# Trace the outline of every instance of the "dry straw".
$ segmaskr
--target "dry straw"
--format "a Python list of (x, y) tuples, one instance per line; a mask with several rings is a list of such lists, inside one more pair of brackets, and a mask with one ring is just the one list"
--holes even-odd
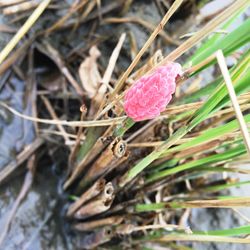
[(32, 14), (11, 40), (0, 53), (0, 65), (5, 60), (10, 53), (15, 47), (18, 43), (30, 29), (34, 24), (47, 7), (51, 1), (52, 0), (45, 0), (41, 2), (41, 3), (35, 10)]
[(235, 91), (233, 85), (228, 69), (226, 63), (225, 58), (221, 49), (216, 54), (217, 60), (219, 65), (226, 84), (231, 101), (237, 118), (239, 123), (242, 134), (247, 150), (250, 156), (250, 137), (248, 131), (247, 125), (245, 121), (239, 105)]

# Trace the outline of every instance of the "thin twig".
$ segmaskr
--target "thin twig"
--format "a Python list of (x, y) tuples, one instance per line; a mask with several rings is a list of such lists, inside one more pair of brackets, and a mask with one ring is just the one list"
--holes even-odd
[[(71, 151), (69, 158), (69, 169), (70, 169), (74, 162), (78, 151), (81, 143), (83, 130), (83, 127), (80, 127), (77, 133), (76, 140), (76, 141), (72, 150)], [(80, 116), (80, 121), (83, 121), (84, 116), (85, 117), (87, 110), (86, 106), (84, 105), (83, 104), (80, 108), (81, 115)]]
[[(59, 131), (57, 131), (46, 129), (40, 129), (39, 132), (43, 134), (52, 134), (62, 136), (65, 134)], [(67, 133), (67, 136), (72, 139), (77, 139), (78, 137), (78, 135)], [(82, 142), (85, 138), (85, 136), (81, 136), (80, 139)], [(69, 144), (74, 143), (75, 145), (75, 141), (74, 140), (70, 140), (71, 143)], [(67, 143), (69, 143), (68, 141)]]
[(121, 124), (126, 118), (126, 116), (119, 117), (115, 118), (111, 118), (106, 120), (94, 121), (72, 121), (60, 120), (62, 121), (47, 119), (43, 119), (30, 116), (22, 114), (16, 110), (10, 107), (6, 104), (2, 102), (0, 102), (0, 106), (1, 106), (7, 109), (12, 113), (24, 119), (41, 123), (54, 125), (58, 125), (58, 124), (66, 126), (77, 127), (92, 127), (107, 126), (115, 124)]
[(156, 119), (154, 119), (150, 121), (145, 125), (138, 130), (136, 131), (124, 141), (128, 142), (127, 143), (131, 141), (139, 135), (150, 127), (155, 123), (156, 123)]
[(75, 13), (80, 9), (84, 7), (84, 5), (89, 1), (87, 0), (81, 1), (80, 4), (78, 0), (76, 0), (69, 9), (64, 16), (54, 23), (51, 27), (46, 30), (46, 34), (50, 34), (53, 31), (60, 27)]
[[(113, 17), (109, 18), (105, 18), (104, 21), (106, 23), (127, 23), (131, 22), (132, 23), (136, 23), (146, 28), (150, 31), (153, 32), (155, 28), (153, 24), (137, 17)], [(178, 45), (176, 46), (180, 45), (180, 42), (174, 39), (168, 35), (167, 34), (167, 33), (162, 30), (159, 34), (163, 39), (166, 43), (171, 44)]]
[[(52, 106), (47, 97), (46, 97), (42, 95), (41, 96), (41, 97), (45, 105), (51, 116), (54, 120), (58, 120), (59, 122), (59, 119)], [(63, 138), (64, 138), (66, 144), (69, 140), (70, 142), (70, 139), (67, 134), (67, 133), (64, 128), (61, 124), (57, 124), (58, 131), (59, 130), (62, 134)]]
[(236, 213), (243, 219), (248, 223), (250, 224), (250, 219), (240, 211), (238, 210), (240, 209), (232, 208), (232, 210)]

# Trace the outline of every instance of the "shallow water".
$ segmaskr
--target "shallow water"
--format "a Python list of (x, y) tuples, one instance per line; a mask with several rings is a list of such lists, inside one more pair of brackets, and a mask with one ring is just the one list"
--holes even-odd
[[(63, 241), (59, 231), (57, 233), (58, 223), (54, 221), (58, 218), (52, 212), (58, 198), (57, 190), (58, 180), (53, 172), (55, 168), (53, 165), (41, 166), (41, 162), (35, 176), (35, 180), (25, 199), (17, 210), (17, 212), (12, 221), (10, 230), (0, 249), (50, 249), (50, 245), (54, 249), (66, 249), (62, 246)], [(35, 136), (33, 123), (11, 114), (1, 107), (0, 112), (0, 127), (1, 131), (0, 138), (0, 170), (7, 167), (5, 165), (14, 160), (17, 153), (21, 151), (34, 140)], [(13, 108), (26, 115), (32, 115), (31, 108), (31, 97), (26, 95), (27, 87), (27, 83), (15, 77), (9, 77), (11, 79), (4, 84), (0, 93), (0, 100), (6, 103)], [(3, 231), (6, 221), (23, 184), (24, 178), (24, 172), (26, 172), (26, 163), (18, 167), (21, 171), (15, 171), (15, 175), (0, 187), (0, 227)], [(42, 226), (45, 221), (47, 221), (47, 225)], [(39, 233), (39, 226), (41, 229)]]

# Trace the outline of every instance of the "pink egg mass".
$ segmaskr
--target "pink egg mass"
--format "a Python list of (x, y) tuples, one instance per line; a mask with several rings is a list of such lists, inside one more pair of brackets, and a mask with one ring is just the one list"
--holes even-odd
[(162, 66), (158, 68), (152, 73), (150, 75), (144, 76), (137, 80), (133, 86), (126, 92), (124, 100), (124, 108), (127, 115), (135, 121), (140, 121), (154, 118), (160, 115), (160, 113), (164, 110), (166, 106), (172, 99), (172, 95), (175, 91), (176, 87), (176, 77), (182, 74), (182, 69), (180, 64), (176, 63), (170, 63), (165, 66)]

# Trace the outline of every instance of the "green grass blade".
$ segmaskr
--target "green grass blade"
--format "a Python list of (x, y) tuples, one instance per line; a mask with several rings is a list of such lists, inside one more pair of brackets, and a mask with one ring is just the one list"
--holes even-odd
[(247, 152), (244, 145), (241, 145), (237, 147), (229, 150), (225, 152), (219, 154), (213, 155), (197, 160), (186, 163), (173, 168), (162, 171), (154, 174), (149, 177), (146, 181), (146, 183), (148, 183), (167, 176), (181, 172), (185, 170), (191, 169), (199, 166), (213, 163), (222, 161), (231, 160), (235, 157), (243, 154)]
[(247, 185), (250, 184), (250, 181), (241, 181), (243, 182), (229, 183), (223, 184), (211, 186), (202, 188), (202, 191), (209, 192), (216, 192), (220, 191), (233, 187), (239, 187), (243, 185)]
[(167, 209), (179, 209), (184, 208), (182, 209), (189, 208), (224, 208), (245, 207), (250, 207), (250, 197), (217, 197), (217, 199), (201, 200), (179, 201), (162, 202), (158, 203), (144, 204), (139, 204), (135, 205), (135, 211), (138, 212), (144, 212), (157, 211)]
[[(189, 129), (192, 129), (197, 125), (208, 117), (208, 115), (222, 106), (221, 102), (223, 101), (223, 105), (224, 105), (229, 102), (230, 98), (229, 98), (227, 89), (223, 81), (217, 88), (208, 100), (198, 109), (189, 125)], [(248, 51), (248, 53), (244, 57), (239, 64), (233, 71), (231, 75), (232, 80), (237, 94), (239, 94), (239, 90), (241, 93), (249, 89), (248, 79), (249, 75), (250, 63), (250, 51)]]
[[(239, 127), (238, 120), (236, 119), (234, 120), (222, 125), (215, 128), (212, 128), (205, 131), (200, 135), (189, 141), (180, 145), (167, 150), (167, 152), (171, 152), (171, 153), (179, 151), (196, 146), (211, 141), (227, 134), (235, 131), (239, 129)], [(250, 115), (247, 115), (244, 117), (246, 122), (249, 123), (250, 121)]]
[[(216, 33), (209, 37), (196, 51), (191, 57), (188, 61), (187, 64), (188, 65), (192, 63), (192, 61), (196, 61), (199, 57), (201, 53), (202, 53), (207, 49), (208, 49), (215, 44), (218, 40), (222, 39), (225, 35), (225, 34), (220, 33)], [(245, 11), (245, 8), (242, 8), (225, 23), (221, 28), (222, 30), (226, 30), (235, 20), (240, 14)]]
[(195, 234), (205, 235), (209, 235), (226, 236), (230, 236), (243, 235), (250, 234), (250, 225), (245, 225), (247, 226), (243, 226), (235, 228), (220, 230), (215, 230), (203, 232), (199, 231), (194, 231)]
[(192, 66), (197, 64), (203, 61), (218, 50), (220, 49), (223, 50), (224, 55), (227, 55), (231, 53), (245, 44), (249, 43), (250, 41), (250, 34), (249, 30), (250, 24), (250, 19), (248, 19), (241, 25), (233, 31), (228, 34), (224, 37), (220, 39), (215, 43), (214, 43), (209, 46), (204, 50), (201, 52), (189, 62)]

